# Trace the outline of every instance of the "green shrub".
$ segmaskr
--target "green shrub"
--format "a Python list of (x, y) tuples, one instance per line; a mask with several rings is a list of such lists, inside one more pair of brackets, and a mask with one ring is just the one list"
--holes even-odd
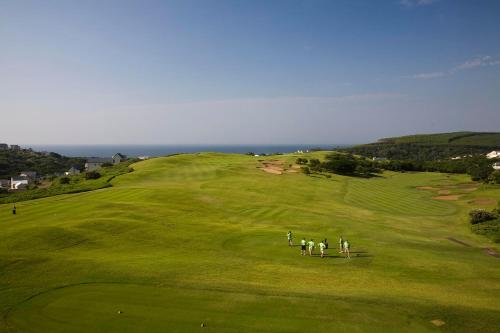
[(99, 172), (95, 171), (90, 171), (85, 174), (85, 178), (89, 180), (90, 179), (98, 179), (102, 176), (101, 175)]
[(498, 218), (498, 214), (496, 211), (490, 212), (487, 211), (483, 209), (476, 209), (469, 212), (470, 222), (473, 225), (493, 220)]
[(59, 183), (62, 184), (69, 184), (70, 182), (70, 178), (68, 177), (62, 177), (59, 179)]
[(495, 170), (489, 177), (489, 182), (493, 184), (500, 184), (500, 170)]
[(310, 168), (306, 166), (302, 167), (301, 168), (302, 172), (307, 175), (311, 174)]

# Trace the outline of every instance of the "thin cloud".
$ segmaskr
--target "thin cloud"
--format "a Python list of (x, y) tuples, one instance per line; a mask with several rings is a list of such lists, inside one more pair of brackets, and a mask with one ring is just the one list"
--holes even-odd
[(441, 71), (439, 72), (421, 73), (419, 74), (411, 75), (410, 78), (417, 79), (429, 79), (441, 77), (446, 76), (446, 73)]
[(405, 6), (403, 7), (409, 8), (417, 6), (424, 6), (429, 5), (438, 1), (439, 0), (401, 0), (400, 3), (400, 5)]
[(496, 58), (486, 55), (488, 56), (477, 56), (462, 63), (446, 71), (440, 71), (425, 73), (421, 73), (408, 76), (405, 78), (418, 79), (430, 79), (442, 77), (449, 76), (461, 71), (468, 70), (488, 66), (493, 66), (500, 65), (500, 58)]

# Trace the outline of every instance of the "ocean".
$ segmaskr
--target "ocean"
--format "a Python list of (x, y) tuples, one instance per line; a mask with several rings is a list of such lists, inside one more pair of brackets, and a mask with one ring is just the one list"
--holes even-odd
[(152, 157), (183, 153), (210, 152), (237, 153), (243, 154), (250, 152), (257, 154), (288, 153), (300, 150), (322, 149), (326, 150), (343, 147), (347, 147), (350, 145), (318, 144), (310, 145), (23, 145), (23, 148), (31, 148), (36, 151), (41, 151), (54, 152), (65, 156), (74, 157), (110, 157), (116, 153), (120, 153), (132, 157), (147, 156)]

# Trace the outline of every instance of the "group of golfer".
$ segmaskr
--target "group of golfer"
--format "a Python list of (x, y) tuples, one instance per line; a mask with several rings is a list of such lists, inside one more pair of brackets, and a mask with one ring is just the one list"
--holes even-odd
[[(306, 238), (304, 238), (300, 241), (301, 249), (301, 255), (305, 256), (308, 252), (309, 256), (313, 256), (316, 245), (313, 239), (310, 239), (310, 241), (306, 241)], [(350, 258), (350, 244), (348, 240), (340, 236), (339, 241), (339, 253), (344, 253), (346, 258)], [(321, 258), (325, 257), (325, 250), (328, 249), (328, 241), (326, 238), (318, 243)], [(288, 231), (287, 236), (289, 248), (293, 246), (293, 235), (291, 231)]]

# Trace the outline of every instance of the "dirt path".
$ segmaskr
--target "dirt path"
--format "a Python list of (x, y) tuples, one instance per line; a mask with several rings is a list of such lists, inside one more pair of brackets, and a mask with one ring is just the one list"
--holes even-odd
[(471, 245), (469, 245), (469, 244), (455, 238), (451, 237), (449, 237), (445, 238), (453, 242), (467, 247), (471, 247)]
[(485, 248), (483, 249), (485, 253), (491, 256), (498, 258), (500, 258), (500, 253), (497, 252), (490, 248)]

